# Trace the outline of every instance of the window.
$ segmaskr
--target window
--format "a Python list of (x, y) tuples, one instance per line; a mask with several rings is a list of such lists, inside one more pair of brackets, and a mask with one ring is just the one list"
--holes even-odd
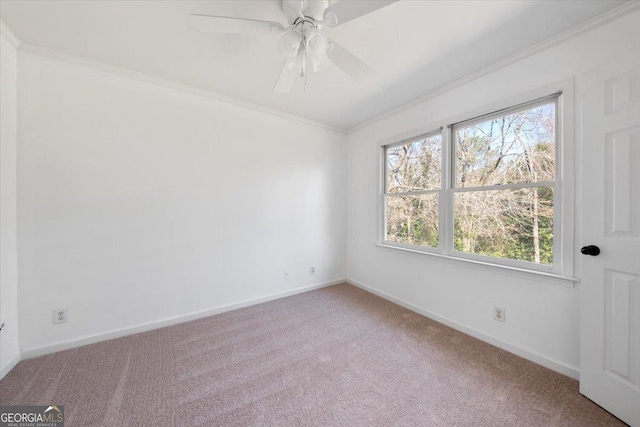
[(386, 224), (386, 239), (391, 242), (437, 248), (439, 244), (439, 226), (438, 222), (439, 196), (441, 187), (442, 163), (442, 138), (440, 133), (433, 133), (391, 146), (386, 147), (386, 182), (385, 186)]
[(442, 255), (553, 273), (562, 273), (562, 237), (560, 233), (562, 203), (559, 175), (560, 141), (560, 95), (557, 94), (446, 126), (433, 132), (384, 146), (383, 243)]
[(555, 169), (555, 145), (556, 111), (555, 98), (494, 116), (452, 126), (455, 153), (454, 158), (454, 250), (462, 252), (553, 265), (553, 193)]

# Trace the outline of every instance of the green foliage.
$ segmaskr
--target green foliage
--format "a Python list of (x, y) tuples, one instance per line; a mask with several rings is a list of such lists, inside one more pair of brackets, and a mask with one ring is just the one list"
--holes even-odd
[(437, 223), (437, 198), (432, 195), (422, 195), (420, 196), (408, 196), (388, 199), (387, 208), (388, 215), (387, 224), (387, 230), (388, 240), (395, 242), (434, 247), (437, 247), (439, 238)]

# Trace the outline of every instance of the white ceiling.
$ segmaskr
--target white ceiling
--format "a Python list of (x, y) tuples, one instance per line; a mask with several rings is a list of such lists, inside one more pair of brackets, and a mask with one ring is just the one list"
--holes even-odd
[(531, 1), (401, 1), (338, 27), (325, 30), (333, 38), (377, 71), (376, 79), (360, 86), (334, 66), (309, 76), (307, 94), (298, 80), (291, 94), (274, 94), (272, 90), (284, 61), (277, 49), (277, 35), (223, 35), (198, 33), (191, 24), (187, 14), (208, 14), (284, 21), (279, 0), (236, 1), (21, 1), (1, 0), (0, 19), (24, 42), (157, 76), (307, 118), (343, 129), (348, 129), (445, 84), (498, 61), (624, 3), (616, 0), (556, 1), (545, 0)]

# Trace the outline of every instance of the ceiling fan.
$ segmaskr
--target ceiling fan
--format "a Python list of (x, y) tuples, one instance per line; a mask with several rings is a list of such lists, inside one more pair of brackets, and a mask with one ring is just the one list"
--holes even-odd
[(322, 33), (323, 27), (335, 27), (393, 3), (399, 0), (282, 0), (282, 10), (288, 24), (285, 28), (280, 22), (231, 17), (191, 14), (190, 17), (196, 29), (202, 32), (213, 33), (268, 33), (281, 35), (279, 42), (280, 51), (286, 58), (273, 92), (289, 93), (297, 76), (304, 78), (306, 88), (306, 78), (309, 67), (314, 71), (319, 71), (331, 63), (335, 65), (359, 83), (367, 81), (373, 75), (373, 70), (366, 64), (340, 45)]

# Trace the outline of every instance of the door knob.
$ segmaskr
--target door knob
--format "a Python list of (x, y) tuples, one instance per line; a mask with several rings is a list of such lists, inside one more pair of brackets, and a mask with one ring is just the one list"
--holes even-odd
[(587, 255), (596, 256), (600, 254), (600, 250), (597, 246), (593, 245), (589, 245), (581, 248), (581, 252), (583, 255)]

